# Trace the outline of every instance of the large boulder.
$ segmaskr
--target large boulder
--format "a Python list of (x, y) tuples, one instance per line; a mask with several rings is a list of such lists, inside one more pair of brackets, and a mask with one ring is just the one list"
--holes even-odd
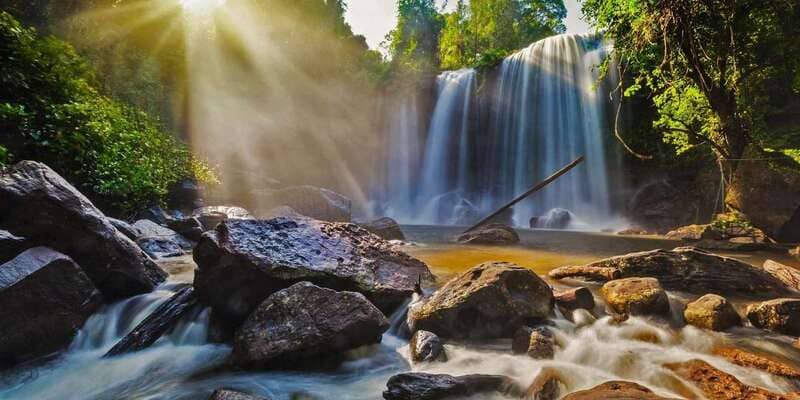
[(4, 230), (0, 230), (0, 263), (4, 263), (12, 259), (25, 250), (33, 246), (33, 244), (27, 239), (14, 235), (9, 232)]
[(792, 298), (781, 298), (750, 305), (746, 311), (747, 318), (755, 327), (785, 334), (796, 336), (800, 336), (800, 299)]
[(150, 220), (140, 220), (131, 225), (141, 234), (135, 241), (147, 254), (156, 259), (183, 255), (193, 248), (193, 243), (188, 240), (171, 229), (161, 226)]
[(723, 400), (789, 400), (789, 398), (766, 390), (762, 388), (748, 385), (740, 381), (734, 376), (718, 369), (704, 361), (696, 359), (684, 362), (664, 365), (675, 372), (679, 377), (693, 383), (708, 399)]
[(408, 319), (412, 331), (427, 330), (446, 338), (510, 338), (519, 327), (548, 318), (553, 313), (554, 299), (550, 287), (532, 271), (510, 263), (496, 262), (487, 262), (473, 268), (454, 278), (437, 291), (425, 303), (410, 309)]
[(496, 245), (505, 245), (518, 243), (520, 239), (518, 235), (514, 229), (508, 226), (500, 224), (489, 224), (461, 234), (457, 239), (458, 243), (467, 244)]
[(607, 282), (601, 289), (601, 294), (609, 308), (614, 312), (618, 314), (629, 315), (654, 315), (665, 316), (669, 314), (670, 310), (670, 306), (668, 296), (657, 280), (653, 278), (627, 278)]
[(796, 295), (796, 291), (764, 270), (734, 259), (717, 255), (690, 247), (680, 247), (671, 251), (657, 250), (629, 254), (606, 259), (582, 266), (573, 266), (557, 268), (550, 272), (549, 276), (554, 279), (577, 278), (603, 282), (621, 278), (640, 277), (655, 277), (665, 289), (682, 291), (701, 295), (709, 293), (739, 296), (749, 298), (773, 298), (788, 295)]
[(419, 330), (412, 335), (409, 344), (410, 357), (413, 362), (447, 361), (447, 358), (443, 344), (440, 338), (430, 331)]
[(383, 398), (387, 400), (431, 400), (469, 398), (476, 395), (497, 394), (517, 397), (521, 396), (523, 392), (517, 383), (508, 377), (496, 375), (477, 375), (455, 376), (440, 374), (416, 373), (403, 373), (391, 377), (387, 384), (387, 390), (383, 392)]
[(345, 351), (369, 344), (379, 343), (383, 334), (390, 325), (385, 316), (359, 292), (341, 292), (319, 287), (307, 282), (301, 282), (271, 295), (250, 315), (237, 332), (234, 339), (233, 358), (238, 365), (247, 368), (292, 368), (323, 364), (327, 361), (339, 359)]
[(431, 279), (432, 275), (424, 263), (397, 250), (389, 243), (353, 224), (329, 223), (308, 219), (277, 218), (269, 220), (252, 220), (228, 219), (221, 223), (214, 232), (206, 232), (194, 251), (194, 258), (198, 266), (195, 276), (195, 285), (201, 298), (223, 317), (233, 322), (240, 322), (268, 296), (299, 281), (308, 281), (320, 286), (362, 293), (379, 308), (388, 314), (413, 294), (419, 281)]
[(659, 396), (649, 389), (636, 383), (623, 381), (610, 381), (586, 390), (572, 393), (564, 397), (563, 400), (658, 400), (669, 400), (669, 399)]
[(45, 247), (36, 247), (25, 251), (12, 260), (0, 266), (0, 360), (0, 368), (9, 367), (22, 362), (57, 351), (67, 346), (84, 323), (103, 303), (102, 296), (91, 281), (74, 261), (67, 256)]
[(0, 225), (15, 234), (26, 236), (36, 243), (50, 247), (68, 255), (77, 262), (108, 300), (152, 291), (168, 275), (156, 265), (136, 244), (118, 231), (101, 212), (84, 196), (46, 165), (31, 161), (22, 161), (0, 175)]
[(707, 294), (692, 302), (687, 305), (684, 311), (684, 318), (688, 324), (704, 329), (716, 331), (724, 331), (733, 327), (741, 324), (741, 318), (731, 304), (722, 296), (711, 294)]
[(351, 222), (351, 200), (342, 195), (327, 189), (306, 185), (273, 190), (266, 190), (258, 192), (256, 198), (258, 210), (267, 210), (282, 206), (287, 206), (301, 214), (316, 219), (331, 222)]
[(405, 236), (402, 231), (398, 223), (393, 218), (383, 217), (366, 223), (358, 224), (362, 227), (384, 239), (389, 240), (405, 240)]

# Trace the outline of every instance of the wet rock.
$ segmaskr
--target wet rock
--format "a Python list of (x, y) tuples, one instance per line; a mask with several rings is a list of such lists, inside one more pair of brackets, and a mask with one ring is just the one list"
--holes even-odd
[(653, 278), (627, 278), (611, 281), (603, 285), (601, 289), (601, 293), (609, 308), (614, 312), (619, 314), (636, 315), (654, 315), (665, 316), (669, 314), (670, 308), (668, 296), (657, 280)]
[(273, 190), (259, 191), (256, 201), (259, 209), (265, 210), (287, 205), (300, 214), (316, 219), (329, 222), (351, 222), (351, 200), (344, 196), (328, 189), (305, 185)]
[(160, 225), (166, 225), (172, 217), (159, 205), (153, 205), (149, 207), (144, 209), (137, 212), (134, 219), (137, 220), (148, 220)]
[(319, 287), (307, 282), (301, 282), (273, 294), (260, 304), (237, 331), (234, 340), (233, 357), (237, 365), (250, 369), (267, 368), (300, 368), (310, 366), (316, 367), (338, 361), (345, 351), (369, 344), (380, 343), (382, 334), (389, 328), (389, 323), (383, 314), (359, 292), (341, 292)]
[(213, 230), (223, 221), (229, 219), (253, 219), (252, 215), (244, 208), (233, 206), (204, 206), (193, 211), (192, 216), (198, 218), (205, 231)]
[(653, 391), (643, 386), (636, 383), (623, 381), (610, 381), (594, 387), (590, 389), (572, 393), (564, 397), (562, 400), (657, 400), (669, 400), (669, 399), (656, 395)]
[(596, 304), (592, 293), (587, 287), (578, 287), (554, 292), (554, 296), (556, 304), (565, 316), (572, 313), (571, 312), (577, 309), (585, 309), (590, 311), (594, 309)]
[(28, 248), (33, 247), (33, 243), (22, 237), (16, 236), (5, 230), (0, 230), (0, 264), (7, 262), (14, 258)]
[(133, 224), (133, 227), (140, 232), (140, 236), (135, 241), (147, 254), (156, 259), (161, 258), (174, 257), (182, 255), (193, 248), (193, 243), (188, 240), (171, 229), (161, 226), (149, 220), (139, 220)]
[(497, 375), (468, 375), (455, 377), (450, 375), (439, 375), (423, 373), (403, 373), (391, 377), (387, 384), (387, 390), (383, 392), (383, 398), (387, 400), (430, 400), (463, 398), (481, 394), (499, 394), (516, 397), (521, 397), (522, 391), (518, 384), (510, 378)]
[(556, 400), (560, 398), (562, 390), (562, 386), (564, 386), (564, 380), (561, 375), (557, 370), (550, 368), (543, 368), (532, 384), (529, 387), (524, 398), (527, 400)]
[(217, 389), (211, 396), (208, 400), (268, 400), (267, 398), (248, 394), (242, 392), (226, 389)]
[(168, 227), (180, 235), (192, 241), (199, 241), (205, 230), (203, 225), (197, 217), (187, 217), (189, 218), (175, 219), (168, 223)]
[(753, 304), (748, 307), (746, 313), (748, 319), (755, 327), (780, 333), (796, 336), (800, 336), (800, 299), (784, 298)]
[(214, 232), (206, 233), (195, 248), (194, 258), (198, 265), (195, 277), (195, 286), (201, 298), (222, 316), (234, 322), (240, 322), (270, 294), (304, 280), (325, 287), (362, 293), (379, 308), (388, 314), (413, 294), (419, 281), (433, 278), (425, 263), (397, 250), (389, 243), (353, 224), (329, 223), (308, 219), (275, 218), (269, 221), (229, 219), (220, 224)]
[(426, 362), (437, 361), (446, 362), (447, 358), (443, 344), (438, 336), (431, 332), (422, 330), (418, 330), (412, 336), (409, 345), (412, 362)]
[(405, 237), (398, 223), (393, 218), (383, 217), (367, 223), (359, 224), (362, 227), (384, 239), (389, 240), (405, 240)]
[(704, 329), (716, 331), (724, 331), (733, 327), (741, 324), (741, 318), (731, 304), (724, 297), (713, 294), (707, 294), (688, 304), (684, 312), (684, 318), (688, 324)]
[(718, 347), (713, 349), (712, 353), (717, 356), (724, 358), (734, 364), (744, 367), (757, 369), (765, 371), (775, 375), (793, 379), (800, 379), (800, 370), (787, 362), (776, 358), (757, 354), (733, 347)]
[(673, 371), (680, 377), (696, 385), (707, 398), (718, 400), (788, 400), (787, 398), (779, 394), (768, 391), (764, 389), (744, 384), (735, 377), (729, 374), (715, 368), (706, 362), (701, 360), (696, 359), (690, 361), (664, 365)]
[(9, 367), (22, 362), (58, 351), (67, 346), (84, 323), (103, 303), (101, 295), (92, 282), (74, 261), (67, 256), (45, 247), (36, 247), (25, 251), (10, 261), (0, 265), (0, 345), (0, 368)]
[(707, 224), (702, 225), (690, 225), (678, 228), (667, 233), (666, 237), (679, 240), (689, 241), (712, 240), (722, 240), (723, 238), (722, 234), (714, 229), (711, 225)]
[(555, 340), (551, 331), (545, 327), (539, 327), (533, 328), (525, 326), (518, 329), (513, 336), (512, 345), (513, 352), (519, 354), (526, 354), (535, 359), (553, 359), (555, 350)]
[(800, 291), (800, 272), (796, 269), (779, 263), (772, 260), (768, 260), (763, 264), (762, 268), (770, 274), (782, 282), (787, 286), (795, 290)]
[(135, 241), (139, 237), (143, 234), (140, 231), (127, 222), (117, 219), (112, 218), (108, 218), (109, 222), (120, 232), (130, 239)]
[(655, 277), (666, 290), (675, 290), (702, 295), (708, 293), (749, 298), (772, 298), (797, 294), (794, 290), (762, 269), (731, 258), (720, 256), (690, 247), (681, 247), (670, 251), (656, 250), (629, 254), (606, 259), (582, 266), (557, 267), (548, 274), (552, 279), (580, 278), (596, 281), (606, 281), (623, 278), (638, 277)]
[(197, 304), (197, 299), (192, 286), (186, 286), (179, 290), (169, 299), (160, 305), (130, 332), (106, 353), (105, 358), (142, 350), (149, 347), (172, 328), (189, 310)]
[(410, 310), (408, 320), (412, 331), (421, 329), (431, 331), (444, 338), (509, 338), (521, 326), (548, 318), (552, 313), (554, 302), (552, 291), (546, 283), (532, 271), (510, 263), (496, 262), (488, 262), (474, 267), (451, 280), (436, 292), (423, 304)]
[(530, 228), (551, 229), (567, 229), (575, 219), (574, 214), (568, 210), (560, 208), (555, 208), (550, 210), (544, 215), (532, 218), (530, 222)]
[(509, 226), (497, 224), (490, 224), (480, 227), (479, 227), (472, 231), (464, 233), (457, 238), (457, 242), (464, 244), (500, 245), (519, 243), (520, 239), (515, 230)]
[(69, 256), (78, 263), (108, 300), (149, 292), (166, 278), (166, 274), (132, 241), (118, 231), (105, 216), (84, 196), (46, 165), (30, 161), (21, 161), (0, 176), (0, 225), (17, 235), (28, 237), (35, 243), (48, 246)]

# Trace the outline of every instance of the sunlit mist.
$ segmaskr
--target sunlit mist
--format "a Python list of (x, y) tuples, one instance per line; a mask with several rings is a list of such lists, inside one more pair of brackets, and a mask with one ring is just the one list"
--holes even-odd
[(192, 13), (203, 14), (207, 14), (224, 5), (226, 1), (224, 0), (180, 0), (181, 6), (187, 11)]

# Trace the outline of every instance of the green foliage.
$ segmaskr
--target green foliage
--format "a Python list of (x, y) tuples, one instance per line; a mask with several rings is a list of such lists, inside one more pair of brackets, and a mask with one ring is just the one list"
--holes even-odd
[(536, 41), (565, 31), (563, 20), (566, 16), (566, 10), (562, 0), (471, 0), (468, 5), (464, 0), (459, 0), (455, 11), (444, 16), (444, 25), (439, 43), (441, 65), (443, 69), (455, 69), (467, 66), (476, 67), (486, 67), (494, 65), (509, 54)]
[(738, 212), (728, 212), (730, 213), (717, 214), (712, 221), (710, 225), (712, 229), (724, 235), (730, 232), (740, 232), (744, 234), (751, 234), (755, 228), (749, 220), (745, 216)]
[(31, 159), (45, 162), (95, 200), (119, 212), (129, 211), (165, 197), (169, 187), (181, 179), (195, 176), (207, 181), (214, 181), (213, 172), (196, 160), (186, 146), (171, 135), (161, 130), (160, 126), (145, 114), (101, 95), (90, 83), (95, 79), (92, 70), (70, 45), (53, 37), (39, 37), (33, 29), (24, 28), (8, 13), (0, 12), (0, 129), (4, 134), (1, 144), (17, 159)]
[(394, 68), (403, 70), (407, 73), (416, 74), (431, 73), (437, 71), (439, 66), (439, 53), (438, 49), (439, 37), (442, 28), (443, 20), (437, 9), (435, 0), (397, 0), (397, 24), (395, 29), (389, 33), (386, 37)]

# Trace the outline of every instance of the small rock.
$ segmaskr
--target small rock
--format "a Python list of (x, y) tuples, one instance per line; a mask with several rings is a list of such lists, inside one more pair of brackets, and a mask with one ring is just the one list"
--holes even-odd
[(611, 281), (605, 284), (601, 289), (601, 293), (607, 304), (615, 313), (633, 315), (656, 315), (665, 316), (669, 314), (670, 308), (668, 296), (657, 280), (653, 278), (628, 278)]
[(708, 294), (688, 304), (684, 312), (684, 316), (688, 324), (704, 329), (716, 331), (723, 331), (741, 324), (741, 318), (731, 304), (724, 297), (713, 294)]
[(341, 292), (319, 287), (307, 282), (301, 282), (271, 295), (250, 315), (236, 333), (234, 341), (233, 358), (238, 366), (250, 369), (319, 367), (339, 360), (345, 351), (369, 344), (380, 343), (383, 332), (389, 328), (389, 322), (381, 312), (360, 293), (350, 292)]
[(719, 370), (702, 360), (695, 359), (690, 361), (664, 365), (673, 371), (680, 377), (695, 384), (705, 395), (708, 399), (723, 400), (782, 400), (786, 398), (776, 393), (771, 392), (764, 389), (744, 384), (732, 375)]
[(402, 231), (398, 223), (393, 218), (383, 217), (367, 223), (359, 224), (361, 226), (371, 232), (386, 240), (405, 240), (405, 236)]
[(722, 240), (723, 238), (722, 234), (714, 229), (711, 225), (706, 224), (704, 225), (692, 225), (681, 227), (667, 233), (666, 237), (680, 240), (689, 241), (712, 240)]
[(653, 391), (643, 386), (636, 383), (623, 381), (610, 381), (594, 387), (590, 389), (572, 393), (563, 398), (562, 400), (671, 400), (657, 395)]
[(387, 384), (387, 390), (383, 392), (383, 398), (387, 400), (432, 400), (462, 398), (482, 394), (498, 393), (519, 398), (523, 393), (518, 384), (510, 378), (497, 375), (469, 375), (456, 377), (449, 375), (438, 375), (423, 373), (403, 373), (391, 377)]
[(409, 347), (412, 361), (417, 362), (426, 362), (437, 361), (446, 362), (447, 358), (444, 347), (439, 337), (434, 334), (434, 333), (422, 330), (419, 330), (414, 333), (410, 340)]
[(573, 213), (568, 210), (560, 208), (555, 208), (550, 210), (542, 216), (530, 218), (530, 228), (553, 229), (567, 229), (574, 220), (576, 219)]
[(774, 375), (785, 377), (791, 379), (800, 379), (800, 369), (793, 366), (788, 363), (773, 357), (764, 356), (733, 347), (718, 347), (713, 349), (712, 353), (725, 359), (732, 363), (743, 367), (759, 369), (770, 373)]
[(203, 227), (204, 232), (215, 229), (222, 221), (229, 219), (252, 219), (251, 214), (244, 208), (233, 206), (206, 206), (194, 210), (192, 216), (197, 217)]
[(564, 380), (561, 375), (557, 370), (550, 368), (544, 368), (529, 387), (524, 398), (527, 400), (556, 400), (561, 396), (562, 386), (564, 386)]
[(193, 241), (199, 241), (205, 230), (203, 225), (197, 217), (187, 217), (189, 218), (175, 219), (168, 223), (168, 227), (177, 233)]
[(5, 230), (0, 230), (0, 264), (4, 263), (11, 260), (24, 251), (33, 246), (31, 242), (24, 238), (16, 236)]
[(552, 332), (547, 327), (541, 327), (533, 328), (525, 326), (518, 329), (513, 337), (512, 344), (512, 349), (514, 353), (521, 354), (527, 354), (531, 357), (537, 359), (553, 359), (555, 350), (555, 340)]
[(489, 224), (475, 229), (475, 230), (460, 235), (457, 239), (458, 243), (467, 244), (496, 245), (502, 245), (518, 243), (520, 239), (518, 235), (514, 229), (508, 226), (496, 224)]
[(232, 390), (224, 389), (217, 389), (208, 400), (268, 400), (267, 398), (248, 394), (241, 392)]
[(91, 281), (74, 261), (67, 256), (45, 247), (36, 247), (25, 251), (7, 263), (0, 265), (0, 311), (0, 369), (55, 352), (67, 346), (85, 322), (103, 303), (102, 297)]
[(550, 317), (554, 306), (554, 299), (550, 287), (532, 271), (510, 263), (496, 262), (487, 262), (473, 268), (452, 279), (436, 292), (423, 304), (410, 310), (408, 320), (412, 331), (423, 329), (433, 332), (444, 338), (510, 338), (520, 326)]
[(800, 336), (800, 299), (782, 298), (749, 305), (746, 312), (748, 319), (755, 327), (784, 334), (795, 336)]
[(577, 309), (585, 309), (590, 311), (594, 309), (596, 304), (592, 293), (587, 287), (580, 287), (554, 292), (555, 303), (564, 314), (568, 314)]

